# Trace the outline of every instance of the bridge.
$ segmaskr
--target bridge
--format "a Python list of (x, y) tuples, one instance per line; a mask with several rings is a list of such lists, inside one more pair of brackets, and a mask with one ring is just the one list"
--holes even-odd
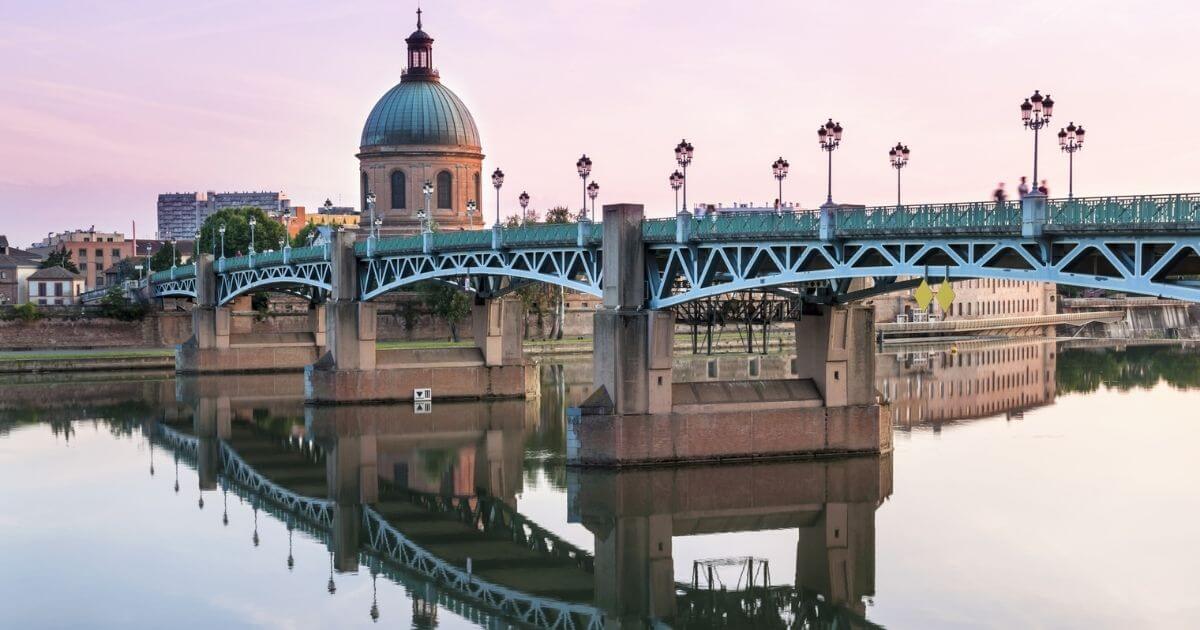
[[(568, 454), (573, 464), (601, 466), (792, 455), (874, 453), (890, 450), (890, 421), (874, 389), (874, 317), (859, 299), (913, 285), (912, 277), (987, 278), (1049, 282), (1200, 301), (1200, 194), (1055, 200), (1033, 195), (1017, 203), (967, 203), (862, 208), (828, 204), (815, 212), (717, 213), (701, 219), (684, 212), (671, 219), (645, 219), (640, 204), (606, 205), (602, 222), (436, 233), (355, 242), (348, 232), (323, 245), (220, 260), (201, 255), (196, 265), (160, 272), (151, 279), (155, 295), (194, 297), (193, 338), (176, 355), (180, 372), (305, 369), (307, 401), (315, 405), (412, 399), (418, 389), (429, 388), (441, 399), (522, 397), (537, 394), (536, 378), (522, 358), (521, 306), (503, 295), (525, 284), (538, 281), (604, 297), (594, 317), (594, 393), (572, 417)], [(673, 380), (671, 361), (675, 318), (669, 307), (751, 288), (802, 297), (806, 304), (795, 330), (800, 365), (790, 383), (752, 381), (701, 390)], [(382, 354), (375, 350), (375, 298), (420, 282), (444, 282), (474, 293), (474, 348)], [(229, 334), (228, 301), (249, 292), (271, 290), (303, 295), (311, 300), (314, 343), (272, 348), (234, 343)]]

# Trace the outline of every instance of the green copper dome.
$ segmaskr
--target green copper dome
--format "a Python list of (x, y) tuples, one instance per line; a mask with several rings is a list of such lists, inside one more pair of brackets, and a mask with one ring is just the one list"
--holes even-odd
[(464, 103), (449, 89), (436, 80), (406, 78), (385, 94), (374, 107), (367, 120), (361, 138), (361, 148), (400, 145), (432, 145), (481, 147), (479, 133), (473, 118)]

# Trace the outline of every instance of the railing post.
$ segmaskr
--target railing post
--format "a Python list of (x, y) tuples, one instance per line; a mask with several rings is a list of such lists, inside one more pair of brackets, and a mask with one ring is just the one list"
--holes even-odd
[(1046, 221), (1046, 198), (1044, 194), (1032, 192), (1021, 198), (1022, 220), (1022, 238), (1042, 238)]
[(690, 242), (693, 230), (693, 218), (690, 212), (684, 210), (676, 214), (676, 243), (683, 244)]
[(503, 245), (503, 229), (501, 225), (497, 224), (492, 227), (492, 249), (497, 250), (501, 249)]
[(433, 250), (433, 232), (429, 231), (424, 231), (422, 234), (422, 252), (425, 254), (431, 254)]
[(819, 239), (827, 241), (834, 240), (836, 237), (837, 204), (827, 202), (820, 207)]
[(591, 231), (591, 221), (585, 218), (580, 218), (577, 224), (577, 247), (585, 247)]
[(288, 265), (290, 261), (290, 252), (291, 248), (290, 244), (286, 244), (283, 248), (283, 264)]

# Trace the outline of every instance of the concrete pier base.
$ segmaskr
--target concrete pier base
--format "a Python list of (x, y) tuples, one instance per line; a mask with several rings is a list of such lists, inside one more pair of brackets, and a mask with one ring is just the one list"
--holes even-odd
[(435, 401), (496, 399), (536, 397), (538, 389), (536, 366), (510, 366), (462, 365), (450, 361), (439, 364), (421, 364), (402, 366), (381, 366), (371, 370), (350, 370), (324, 369), (316, 365), (305, 368), (305, 398), (309, 404), (348, 404), (378, 402), (401, 402), (413, 400), (413, 390), (419, 388), (431, 388)]

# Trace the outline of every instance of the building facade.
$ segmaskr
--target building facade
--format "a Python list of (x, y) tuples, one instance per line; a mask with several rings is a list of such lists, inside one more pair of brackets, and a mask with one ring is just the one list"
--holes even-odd
[(28, 276), (27, 283), (28, 301), (41, 306), (67, 306), (77, 304), (79, 294), (84, 291), (84, 283), (81, 274), (74, 273), (62, 267), (57, 266), (40, 269)]
[[(481, 169), (483, 157), (479, 132), (471, 114), (463, 102), (443, 84), (432, 60), (433, 38), (422, 30), (421, 15), (418, 9), (417, 29), (406, 40), (408, 50), (407, 63), (399, 82), (376, 103), (365, 123), (360, 144), (360, 205), (365, 223), (371, 220), (367, 194), (375, 194), (374, 216), (381, 220), (380, 232), (384, 235), (415, 233), (422, 229), (418, 213), (428, 205), (428, 215), (441, 230), (472, 229), (482, 227), (484, 223), (480, 209), (483, 186)], [(430, 195), (423, 193), (427, 183), (430, 189)], [(473, 203), (474, 214), (467, 212)]]
[[(967, 319), (1053, 315), (1058, 311), (1056, 284), (1002, 279), (971, 279), (952, 281), (955, 297), (950, 309), (945, 311), (935, 301), (931, 306), (932, 311), (941, 319)], [(876, 321), (881, 323), (898, 321), (898, 317), (903, 316), (911, 321), (913, 313), (920, 310), (914, 295), (914, 290), (908, 290), (871, 298), (876, 310)], [(939, 281), (931, 277), (929, 281), (932, 288), (937, 289)]]
[(27, 278), (37, 271), (41, 257), (31, 252), (11, 247), (5, 235), (0, 235), (0, 305), (7, 305), (20, 304), (27, 301), (28, 293)]
[(175, 239), (186, 240), (192, 239), (199, 228), (208, 217), (222, 209), (241, 207), (253, 207), (260, 208), (270, 216), (277, 218), (283, 218), (291, 208), (291, 200), (282, 192), (221, 192), (209, 191), (204, 193), (198, 192), (160, 194), (158, 198), (157, 211), (157, 228), (158, 238), (165, 240)]

